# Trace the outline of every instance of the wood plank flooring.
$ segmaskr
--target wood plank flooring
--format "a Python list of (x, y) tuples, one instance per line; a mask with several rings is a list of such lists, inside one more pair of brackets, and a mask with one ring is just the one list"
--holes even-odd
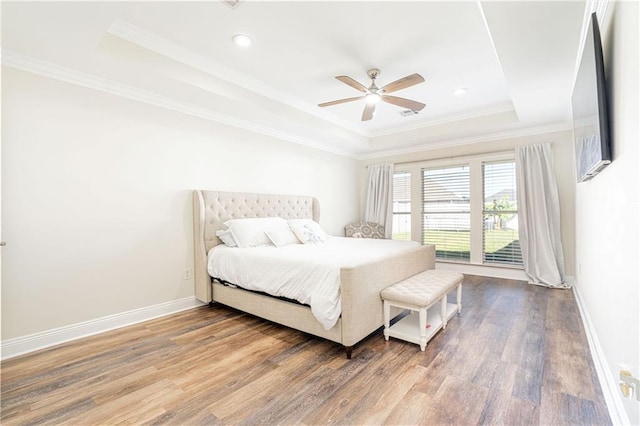
[(547, 289), (516, 281), (466, 275), (463, 287), (463, 311), (430, 341), (424, 353), (416, 345), (393, 339), (385, 343), (380, 329), (354, 347), (353, 360), (347, 360), (342, 346), (286, 328), (222, 306), (198, 308), (8, 360), (1, 364), (1, 421), (3, 425), (48, 424), (94, 425), (99, 424), (391, 424), (604, 425), (611, 424), (591, 358), (577, 307), (571, 291)]

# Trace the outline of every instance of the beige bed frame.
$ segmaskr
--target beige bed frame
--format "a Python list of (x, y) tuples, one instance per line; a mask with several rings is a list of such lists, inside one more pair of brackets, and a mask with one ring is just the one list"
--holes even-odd
[(207, 252), (221, 242), (215, 234), (217, 230), (225, 228), (224, 222), (235, 218), (268, 217), (278, 216), (285, 219), (310, 218), (318, 222), (320, 213), (318, 201), (313, 197), (303, 196), (260, 194), (196, 190), (193, 194), (195, 275), (195, 294), (200, 301), (212, 303), (217, 302), (283, 325), (345, 345), (347, 357), (351, 358), (352, 347), (384, 324), (382, 301), (379, 294), (382, 289), (427, 269), (435, 269), (435, 249), (433, 245), (418, 246), (412, 252), (387, 257), (379, 261), (353, 267), (342, 268), (340, 276), (342, 314), (333, 328), (325, 330), (312, 314), (309, 307), (213, 282), (207, 271)]

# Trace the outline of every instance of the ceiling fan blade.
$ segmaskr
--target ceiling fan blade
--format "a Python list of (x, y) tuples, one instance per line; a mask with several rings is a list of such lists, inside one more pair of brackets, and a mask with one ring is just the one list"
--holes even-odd
[(420, 75), (416, 73), (405, 77), (390, 83), (379, 89), (385, 93), (391, 93), (423, 82), (426, 80)]
[(366, 96), (358, 96), (360, 97), (355, 97), (342, 99), (318, 104), (319, 107), (323, 107), (335, 105), (348, 102), (359, 100), (363, 99)]
[(426, 105), (423, 103), (403, 98), (394, 96), (386, 95), (381, 96), (381, 100), (391, 104), (417, 111), (421, 111)]
[(363, 85), (355, 80), (347, 76), (336, 76), (335, 78), (340, 81), (354, 88), (359, 91), (364, 93), (368, 93), (368, 89)]
[(363, 112), (361, 121), (368, 121), (372, 119), (375, 109), (376, 103), (367, 103), (365, 107)]

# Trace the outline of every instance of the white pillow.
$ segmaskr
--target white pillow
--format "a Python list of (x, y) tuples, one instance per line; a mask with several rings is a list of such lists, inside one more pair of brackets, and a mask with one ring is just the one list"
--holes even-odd
[(226, 229), (224, 230), (220, 230), (216, 231), (216, 236), (226, 245), (230, 247), (237, 247), (237, 244), (230, 229)]
[(327, 240), (328, 236), (324, 230), (320, 226), (320, 225), (311, 219), (292, 219), (287, 222), (291, 229), (303, 244), (316, 244), (323, 243)]
[(274, 230), (265, 232), (270, 241), (277, 247), (281, 247), (293, 244), (301, 244), (301, 242), (293, 231), (289, 229), (285, 230)]
[(270, 245), (271, 243), (265, 232), (268, 231), (284, 231), (289, 229), (287, 223), (284, 219), (277, 217), (269, 217), (267, 218), (257, 218), (235, 219), (229, 220), (224, 223), (231, 231), (238, 247), (243, 248), (254, 247), (264, 245)]

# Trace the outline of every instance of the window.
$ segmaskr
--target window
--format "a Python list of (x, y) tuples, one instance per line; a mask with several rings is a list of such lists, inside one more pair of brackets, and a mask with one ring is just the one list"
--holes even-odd
[(392, 239), (401, 240), (411, 240), (411, 187), (410, 189), (411, 174), (407, 172), (395, 172), (393, 178), (393, 212), (392, 235)]
[(444, 260), (470, 261), (471, 242), (470, 187), (470, 174), (468, 165), (440, 168), (428, 168), (422, 170), (423, 201), (422, 206), (422, 226), (423, 230), (422, 243), (436, 244), (436, 258)]
[(452, 158), (444, 158), (402, 165), (394, 177), (394, 206), (393, 239), (411, 239), (436, 246), (436, 259), (440, 262), (453, 262), (480, 265), (522, 268), (523, 264), (518, 233), (518, 201), (516, 183), (516, 170), (513, 152), (501, 152)]
[(515, 161), (503, 161), (501, 162), (491, 162), (483, 163), (483, 263), (518, 265), (523, 265), (518, 234), (518, 218), (516, 184)]

